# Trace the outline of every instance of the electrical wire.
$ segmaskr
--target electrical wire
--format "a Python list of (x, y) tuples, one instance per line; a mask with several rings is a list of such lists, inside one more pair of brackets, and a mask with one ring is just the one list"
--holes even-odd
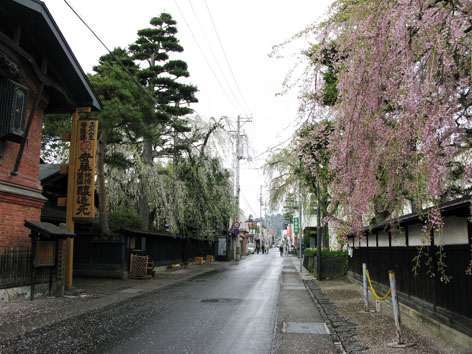
[(243, 195), (240, 191), (240, 196), (241, 196), (248, 206), (250, 210), (253, 215), (257, 215), (253, 209), (252, 209), (251, 205), (247, 200), (244, 195), (244, 193)]
[[(68, 2), (67, 0), (63, 0), (66, 4), (77, 17), (87, 28), (101, 44), (116, 61), (124, 70), (127, 74), (142, 90), (146, 95), (154, 104), (156, 109), (161, 113), (169, 120), (176, 124), (177, 124), (177, 120), (173, 117), (170, 116), (164, 111), (159, 107), (159, 103), (155, 97), (151, 95), (149, 91), (138, 81), (126, 67), (118, 57), (112, 52), (100, 38), (75, 10)], [(179, 132), (183, 134), (186, 139), (190, 140), (188, 136), (183, 132)], [(190, 143), (194, 148), (196, 148), (194, 144)]]
[(220, 87), (222, 89), (228, 100), (235, 109), (238, 110), (238, 109), (231, 98), (229, 96), (223, 85), (221, 83), (212, 67), (199, 43), (187, 21), (179, 5), (178, 4), (177, 0), (174, 0), (174, 2), (185, 23), (193, 38), (205, 61)]
[(228, 80), (214, 52), (209, 42), (202, 25), (197, 14), (193, 5), (192, 4), (191, 0), (188, 0), (189, 5), (196, 20), (203, 37), (212, 57), (216, 64), (224, 81), (229, 89), (232, 96), (239, 107), (243, 112), (245, 111), (237, 97), (228, 81)]
[(230, 71), (239, 93), (248, 111), (251, 112), (251, 111), (241, 91), (240, 87), (232, 69), (225, 51), (220, 37), (214, 21), (209, 7), (206, 0), (204, 0), (205, 4), (211, 20), (212, 24), (220, 45), (220, 47), (223, 53), (228, 67)]

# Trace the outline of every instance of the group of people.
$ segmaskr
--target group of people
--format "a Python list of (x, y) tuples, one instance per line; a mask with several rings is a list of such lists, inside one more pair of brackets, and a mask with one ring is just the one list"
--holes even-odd
[(258, 255), (261, 251), (262, 253), (263, 254), (268, 254), (269, 252), (270, 247), (263, 242), (261, 244), (260, 240), (256, 240), (256, 251)]
[(284, 245), (282, 242), (279, 247), (279, 251), (281, 256), (286, 255), (288, 255), (290, 251), (289, 245), (287, 244)]

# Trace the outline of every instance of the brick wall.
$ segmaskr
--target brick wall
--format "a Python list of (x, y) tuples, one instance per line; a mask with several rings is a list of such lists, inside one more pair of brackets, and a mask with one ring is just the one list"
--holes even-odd
[[(36, 189), (41, 189), (39, 178), (39, 163), (41, 148), (42, 128), (44, 112), (44, 108), (47, 103), (47, 94), (44, 94), (40, 104), (36, 109), (30, 130), (27, 139), (18, 171), (18, 175), (12, 176), (9, 174), (13, 171), (20, 144), (6, 140), (3, 162), (0, 168), (0, 180)], [(37, 87), (29, 80), (22, 79), (21, 83), (29, 88), (28, 100), (27, 119), (28, 121), (30, 112), (33, 106), (37, 93)]]
[[(40, 196), (41, 187), (39, 179), (39, 163), (41, 147), (42, 129), (44, 110), (47, 105), (48, 96), (45, 91), (35, 112), (34, 116), (26, 142), (17, 175), (11, 176), (18, 153), (21, 144), (9, 141), (5, 141), (5, 147), (3, 161), (0, 167), (0, 181), (7, 182), (11, 184), (27, 187), (38, 191)], [(30, 246), (31, 242), (29, 236), (30, 230), (24, 227), (25, 220), (36, 221), (40, 221), (41, 209), (43, 205), (43, 201), (5, 192), (0, 192), (0, 248), (7, 247), (17, 247)], [(28, 88), (28, 105), (26, 119), (28, 120), (32, 108), (38, 92), (38, 82), (31, 78), (34, 76), (23, 67), (20, 76), (19, 82)]]
[(30, 246), (31, 243), (29, 238), (30, 230), (24, 226), (25, 220), (35, 221), (39, 221), (41, 212), (42, 202), (36, 200), (8, 194), (4, 193), (0, 193), (0, 248), (9, 247), (17, 247)]

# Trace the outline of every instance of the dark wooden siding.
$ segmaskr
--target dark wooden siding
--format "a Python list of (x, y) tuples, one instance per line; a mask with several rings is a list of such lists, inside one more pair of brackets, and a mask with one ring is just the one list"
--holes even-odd
[[(431, 304), (435, 307), (439, 307), (472, 319), (472, 276), (465, 274), (466, 268), (470, 261), (471, 254), (468, 244), (458, 246), (445, 246), (447, 270), (447, 274), (453, 277), (449, 283), (442, 282), (436, 269), (433, 274), (428, 274), (428, 268), (425, 262), (427, 257), (422, 258), (418, 274), (414, 275), (412, 271), (414, 263), (413, 259), (418, 253), (417, 247), (366, 247), (354, 249), (353, 255), (348, 264), (349, 270), (358, 275), (362, 276), (362, 263), (366, 263), (372, 280), (389, 287), (388, 270), (394, 270), (398, 289), (402, 294), (419, 299)], [(436, 263), (437, 257), (437, 247), (426, 248), (426, 252), (430, 252)]]

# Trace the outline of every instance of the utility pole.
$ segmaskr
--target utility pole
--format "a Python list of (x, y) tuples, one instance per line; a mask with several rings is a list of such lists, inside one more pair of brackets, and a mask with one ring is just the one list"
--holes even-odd
[[(236, 214), (236, 221), (240, 221), (240, 217), (239, 213), (240, 209), (239, 204), (240, 206), (240, 160), (244, 158), (242, 155), (241, 144), (241, 128), (243, 124), (248, 122), (252, 122), (252, 118), (243, 118), (240, 116), (238, 116), (237, 119), (236, 143), (236, 209), (237, 207)], [(237, 254), (237, 247), (241, 251), (241, 247), (239, 239), (239, 234), (236, 241), (235, 258)]]

